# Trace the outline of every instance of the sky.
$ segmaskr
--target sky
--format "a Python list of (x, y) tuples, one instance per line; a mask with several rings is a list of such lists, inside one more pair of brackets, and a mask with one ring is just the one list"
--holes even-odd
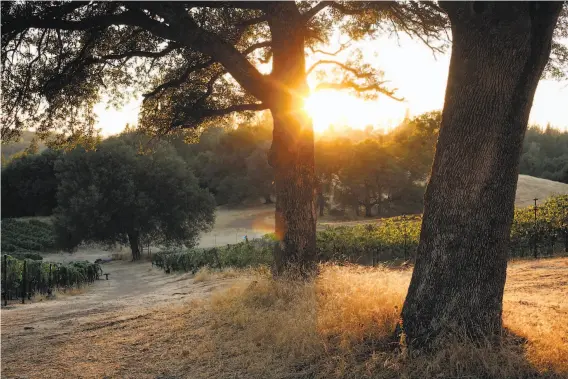
[[(361, 48), (365, 61), (385, 72), (384, 78), (390, 81), (391, 88), (398, 88), (397, 95), (406, 99), (403, 103), (381, 96), (376, 100), (370, 101), (357, 98), (346, 93), (339, 93), (335, 91), (324, 91), (313, 93), (306, 102), (306, 108), (311, 114), (316, 132), (323, 132), (331, 124), (346, 124), (354, 128), (362, 128), (372, 124), (375, 128), (388, 130), (396, 126), (404, 117), (407, 112), (412, 117), (428, 111), (443, 109), (445, 89), (449, 65), (450, 53), (433, 55), (431, 50), (422, 43), (402, 34), (399, 41), (393, 37), (384, 37), (371, 41), (359, 42), (357, 46)], [(528, 124), (537, 124), (544, 126), (548, 123), (557, 128), (568, 131), (568, 81), (541, 80), (537, 88)], [(95, 107), (95, 111), (98, 116), (98, 126), (106, 136), (122, 132), (126, 123), (135, 124), (141, 100), (137, 100), (126, 104), (122, 110), (108, 109), (102, 102)], [(328, 50), (333, 51), (336, 46), (331, 46)], [(315, 84), (311, 79), (310, 84)]]

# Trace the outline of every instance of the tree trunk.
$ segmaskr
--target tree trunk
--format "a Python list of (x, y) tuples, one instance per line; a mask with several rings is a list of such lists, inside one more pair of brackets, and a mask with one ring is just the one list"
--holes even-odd
[(432, 337), (458, 330), (468, 332), (470, 336), (487, 335), (501, 330), (502, 299), (506, 276), (507, 248), (513, 216), (520, 153), (535, 90), (550, 52), (551, 37), (562, 3), (526, 3), (442, 2), (452, 24), (453, 45), (441, 127), (431, 174), (424, 200), (424, 214), (415, 267), (402, 312), (402, 323), (397, 330), (406, 334), (407, 341), (420, 346)]
[(320, 188), (320, 192), (318, 194), (318, 200), (319, 212), (319, 216), (322, 217), (324, 216), (325, 200), (324, 196), (323, 195), (323, 188)]
[(279, 276), (286, 274), (298, 274), (302, 277), (309, 277), (314, 272), (316, 260), (316, 211), (314, 198), (315, 182), (314, 157), (314, 141), (312, 123), (304, 109), (304, 99), (309, 93), (306, 76), (303, 27), (300, 26), (303, 21), (294, 2), (273, 3), (272, 16), (269, 20), (272, 36), (273, 68), (271, 77), (273, 88), (271, 92), (270, 108), (273, 119), (273, 140), (269, 155), (269, 163), (274, 168), (276, 201), (275, 221), (275, 233), (280, 242), (275, 252), (274, 275)]
[(271, 204), (273, 203), (271, 197), (271, 195), (266, 195), (264, 196), (265, 200), (265, 204)]
[(365, 204), (365, 217), (372, 217), (372, 211), (373, 205), (367, 204)]
[(140, 241), (139, 232), (133, 230), (133, 231), (128, 232), (128, 237), (131, 250), (132, 254), (132, 259), (133, 261), (138, 260), (141, 258), (140, 245)]

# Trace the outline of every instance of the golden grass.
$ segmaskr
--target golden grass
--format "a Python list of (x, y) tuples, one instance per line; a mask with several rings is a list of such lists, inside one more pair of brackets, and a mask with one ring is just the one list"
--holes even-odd
[(66, 289), (61, 289), (56, 291), (56, 296), (74, 296), (79, 295), (85, 293), (86, 289), (85, 287), (78, 288), (74, 287)]
[(72, 335), (53, 340), (34, 352), (34, 360), (28, 362), (21, 350), (7, 366), (9, 371), (17, 367), (31, 378), (95, 377), (126, 378), (155, 378), (159, 375), (183, 378), (434, 378), (568, 378), (568, 304), (566, 299), (568, 258), (558, 258), (533, 262), (515, 262), (509, 266), (504, 303), (504, 324), (515, 335), (505, 336), (500, 347), (489, 343), (478, 345), (470, 344), (466, 339), (447, 341), (430, 353), (393, 348), (390, 337), (398, 316), (412, 272), (382, 268), (323, 266), (319, 277), (312, 283), (290, 283), (272, 280), (267, 269), (223, 272), (204, 269), (197, 282), (214, 281), (225, 275), (232, 278), (230, 287), (213, 293), (207, 298), (172, 307), (162, 306), (141, 314), (120, 314), (118, 321), (89, 325)]
[[(466, 339), (447, 341), (433, 352), (426, 353), (393, 349), (390, 338), (396, 324), (409, 280), (409, 272), (391, 271), (385, 268), (371, 269), (354, 266), (350, 267), (325, 266), (316, 282), (311, 284), (293, 284), (275, 281), (262, 275), (244, 280), (226, 291), (215, 294), (207, 311), (212, 319), (214, 334), (223, 339), (222, 348), (240, 352), (239, 356), (248, 361), (254, 356), (261, 364), (255, 370), (247, 372), (253, 377), (267, 375), (274, 370), (287, 366), (296, 377), (377, 378), (414, 378), (455, 377), (487, 378), (568, 377), (568, 310), (560, 305), (554, 308), (557, 314), (551, 313), (544, 307), (537, 307), (537, 313), (527, 313), (523, 303), (515, 303), (517, 297), (526, 295), (517, 290), (505, 296), (505, 325), (513, 334), (505, 336), (500, 347), (488, 342), (479, 346), (471, 343)], [(554, 276), (549, 284), (557, 289), (551, 293), (550, 303), (562, 304), (561, 294), (566, 292), (566, 281), (556, 281)], [(542, 287), (545, 269), (531, 269), (533, 278), (522, 277), (524, 286)], [(514, 264), (510, 270), (512, 275), (523, 276), (523, 269), (516, 269)], [(514, 280), (508, 289), (520, 284)]]
[(41, 294), (37, 294), (32, 298), (34, 302), (49, 301), (60, 298), (65, 297), (76, 296), (85, 293), (86, 289), (85, 287), (78, 288), (74, 287), (66, 289), (60, 289), (56, 290), (54, 294), (56, 296), (52, 296)]
[(240, 270), (233, 268), (226, 268), (221, 270), (215, 269), (205, 266), (200, 269), (194, 276), (194, 282), (203, 282), (221, 279), (235, 278), (239, 276), (243, 276), (247, 274), (248, 270)]

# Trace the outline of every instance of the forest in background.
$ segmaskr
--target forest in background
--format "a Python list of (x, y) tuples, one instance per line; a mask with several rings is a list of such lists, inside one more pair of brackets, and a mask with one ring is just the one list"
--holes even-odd
[[(332, 128), (315, 139), (315, 154), (317, 181), (317, 206), (320, 215), (328, 214), (342, 218), (355, 215), (376, 216), (392, 216), (422, 212), (423, 193), (432, 161), (441, 118), (441, 113), (436, 111), (405, 119), (399, 126), (388, 132), (378, 131), (370, 127), (362, 130)], [(242, 123), (238, 127), (222, 126), (205, 128), (197, 138), (194, 131), (182, 131), (162, 138), (171, 145), (198, 179), (200, 187), (208, 189), (214, 196), (217, 205), (240, 206), (274, 202), (273, 171), (266, 160), (272, 137), (272, 126), (269, 118), (261, 117), (257, 121)], [(56, 204), (57, 181), (53, 169), (54, 162), (66, 153), (47, 148), (32, 132), (25, 132), (20, 141), (2, 145), (2, 217), (50, 215)], [(551, 127), (530, 126), (525, 137), (519, 171), (523, 174), (568, 183), (568, 133)], [(134, 132), (132, 128), (127, 127), (123, 135)], [(148, 146), (155, 142), (145, 141)]]

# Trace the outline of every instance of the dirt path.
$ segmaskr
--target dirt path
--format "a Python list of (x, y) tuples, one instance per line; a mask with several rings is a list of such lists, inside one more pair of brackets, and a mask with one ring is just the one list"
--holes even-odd
[[(26, 377), (26, 373), (18, 369), (19, 354), (24, 352), (32, 360), (49, 351), (51, 345), (63, 344), (71, 337), (81, 333), (111, 327), (118, 327), (124, 322), (147, 317), (152, 313), (152, 308), (160, 306), (175, 306), (192, 299), (204, 298), (214, 289), (229, 283), (230, 279), (196, 283), (190, 274), (168, 274), (146, 262), (135, 263), (124, 261), (114, 261), (103, 265), (104, 272), (109, 274), (109, 280), (102, 279), (87, 287), (78, 294), (58, 294), (54, 300), (37, 300), (23, 305), (15, 303), (3, 308), (1, 314), (1, 322), (2, 378), (15, 378), (14, 374)], [(80, 251), (73, 258), (92, 260), (110, 253), (102, 251), (87, 250)], [(67, 256), (52, 255), (50, 260), (68, 260)]]
[[(175, 305), (183, 301), (206, 296), (208, 292), (231, 281), (227, 280), (209, 281), (205, 283), (195, 283), (191, 274), (168, 274), (146, 262), (113, 261), (103, 265), (103, 271), (109, 274), (109, 280), (99, 280), (90, 286), (86, 286), (78, 295), (58, 294), (56, 299), (29, 302), (23, 305), (15, 302), (2, 309), (1, 315), (2, 339), (2, 364), (9, 364), (12, 354), (29, 344), (40, 346), (61, 336), (76, 334), (82, 330), (119, 322), (125, 317), (137, 317), (146, 313), (150, 308), (167, 304)], [(244, 210), (222, 210), (218, 213), (215, 227), (213, 231), (202, 236), (200, 246), (205, 247), (233, 243), (240, 238), (240, 234), (248, 234), (249, 238), (259, 237), (268, 232), (273, 226), (273, 207), (267, 206)], [(91, 248), (83, 248), (72, 254), (60, 252), (44, 256), (46, 261), (65, 262), (80, 260), (94, 261), (99, 258), (109, 258), (115, 253), (122, 253), (128, 257), (128, 249), (109, 251)]]

